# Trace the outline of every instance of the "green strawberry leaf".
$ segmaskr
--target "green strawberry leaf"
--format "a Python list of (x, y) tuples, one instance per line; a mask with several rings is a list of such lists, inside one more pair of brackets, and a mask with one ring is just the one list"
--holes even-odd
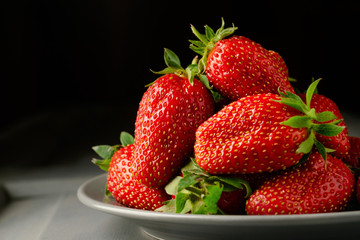
[(311, 151), (315, 141), (315, 135), (313, 131), (311, 131), (307, 139), (305, 140), (301, 143), (296, 151), (296, 153), (305, 153), (305, 154), (310, 152)]
[(307, 111), (305, 111), (305, 114), (312, 119), (316, 120), (316, 115), (317, 117), (316, 113), (315, 108), (312, 108)]
[(329, 111), (326, 111), (316, 114), (316, 121), (321, 122), (326, 122), (334, 120), (337, 118), (335, 114), (333, 112)]
[(191, 43), (190, 47), (192, 46), (198, 48), (203, 48), (203, 50), (206, 46), (202, 41), (196, 40), (189, 40), (190, 44)]
[(307, 106), (298, 95), (295, 94), (288, 91), (285, 91), (285, 93), (278, 91), (281, 96), (281, 100), (274, 100), (277, 102), (282, 103), (298, 110), (304, 113), (309, 111), (309, 109)]
[[(168, 67), (164, 69), (159, 71), (154, 71), (150, 69), (150, 71), (154, 73), (154, 74), (158, 74), (162, 75), (174, 73), (178, 71), (179, 69), (172, 67)], [(146, 87), (151, 86), (154, 82), (151, 83), (146, 85), (144, 86)]]
[(177, 69), (183, 69), (181, 65), (180, 60), (176, 54), (172, 51), (169, 49), (165, 48), (164, 51), (164, 58), (165, 64), (169, 67)]
[[(185, 193), (181, 192), (176, 195), (175, 203), (176, 209), (176, 213), (181, 213), (185, 210), (188, 210), (185, 212), (187, 212), (191, 209), (187, 209), (189, 208), (189, 204), (186, 205), (186, 204), (190, 197), (190, 195), (189, 193)], [(186, 208), (184, 207), (186, 206)]]
[[(190, 26), (192, 31), (192, 32), (204, 45), (205, 47), (209, 42), (209, 40), (206, 35), (202, 34), (192, 25)], [(203, 55), (204, 53), (204, 52), (200, 54), (200, 53), (198, 54)]]
[(324, 160), (325, 166), (326, 169), (327, 157), (327, 152), (325, 146), (317, 140), (315, 138), (315, 145), (320, 154)]
[(103, 145), (93, 146), (92, 149), (103, 159), (99, 159), (93, 158), (91, 161), (101, 169), (107, 172), (111, 161), (111, 159), (115, 152), (119, 150), (122, 146), (130, 145), (132, 141), (133, 144), (133, 137), (129, 134), (123, 131), (120, 135), (120, 140), (122, 144), (123, 145), (116, 145), (112, 146), (108, 145)]
[(123, 147), (124, 145), (124, 147), (129, 145), (134, 144), (134, 137), (130, 134), (124, 131), (122, 131), (120, 135), (120, 141), (122, 145)]
[(198, 182), (197, 180), (198, 176), (196, 175), (187, 175), (183, 177), (178, 183), (178, 187), (177, 192), (181, 192), (184, 189), (189, 187), (197, 183)]
[[(164, 60), (167, 67), (165, 69), (158, 71), (154, 71), (152, 70), (150, 71), (156, 74), (162, 74), (162, 75), (166, 74), (170, 74), (172, 73), (177, 74), (177, 75), (182, 77), (186, 77), (187, 73), (186, 71), (181, 65), (179, 57), (172, 51), (169, 49), (165, 48), (164, 51)], [(151, 83), (146, 85), (146, 87), (147, 87), (153, 84), (153, 82)]]
[(190, 49), (194, 51), (196, 53), (200, 55), (203, 55), (205, 51), (205, 47), (201, 46), (196, 46), (195, 44), (191, 44), (190, 47)]
[(170, 199), (172, 200), (165, 201), (163, 206), (159, 207), (160, 208), (155, 209), (155, 211), (160, 212), (176, 213), (176, 200), (174, 199)]
[(176, 177), (165, 186), (165, 190), (168, 195), (176, 195), (178, 192), (178, 185), (180, 181), (183, 178), (179, 176)]
[(252, 195), (252, 190), (248, 182), (240, 178), (236, 177), (232, 177), (218, 176), (219, 179), (224, 186), (223, 192), (224, 191), (233, 191), (239, 189), (243, 189), (245, 186), (247, 193), (245, 197), (246, 198), (250, 197), (251, 193)]
[(186, 70), (187, 76), (189, 81), (192, 86), (193, 84), (193, 82), (194, 78), (198, 72), (198, 64), (191, 64), (184, 70)]
[(221, 26), (216, 32), (215, 36), (213, 37), (214, 41), (213, 39), (214, 44), (218, 41), (225, 38), (226, 37), (234, 33), (237, 29), (234, 25), (233, 23), (232, 26), (233, 27), (225, 28), (225, 22), (223, 18), (221, 18)]
[(309, 108), (310, 108), (311, 104), (311, 100), (313, 95), (316, 90), (317, 86), (321, 79), (319, 79), (317, 80), (312, 82), (308, 88), (306, 94), (306, 103)]
[(210, 85), (209, 81), (206, 75), (204, 74), (200, 74), (199, 76), (199, 80), (207, 89), (211, 90), (212, 88)]
[(209, 177), (211, 175), (205, 171), (199, 166), (197, 164), (195, 158), (190, 158), (190, 162), (181, 169), (182, 172), (184, 176), (191, 175), (191, 174), (201, 176)]
[(101, 158), (106, 159), (110, 159), (118, 148), (117, 146), (103, 145), (93, 146), (92, 148)]
[(208, 39), (212, 39), (215, 35), (215, 31), (214, 33), (213, 29), (206, 25), (205, 24), (205, 28), (206, 38)]
[(342, 132), (345, 127), (344, 126), (340, 126), (332, 124), (333, 123), (329, 123), (327, 124), (313, 124), (313, 126), (312, 127), (315, 132), (325, 136), (329, 136), (330, 137), (335, 136)]
[(218, 213), (218, 208), (217, 203), (219, 200), (221, 196), (221, 194), (223, 190), (223, 186), (221, 186), (219, 182), (215, 182), (215, 184), (213, 185), (207, 185), (206, 187), (207, 193), (204, 197), (203, 199), (204, 205), (202, 205), (198, 211), (194, 212), (196, 214), (214, 214)]
[(287, 120), (281, 123), (281, 124), (295, 128), (310, 128), (312, 125), (311, 118), (307, 116), (293, 116)]
[(110, 165), (111, 159), (112, 158), (102, 160), (93, 158), (92, 160), (92, 164), (93, 163), (98, 166), (98, 167), (104, 171), (108, 171)]

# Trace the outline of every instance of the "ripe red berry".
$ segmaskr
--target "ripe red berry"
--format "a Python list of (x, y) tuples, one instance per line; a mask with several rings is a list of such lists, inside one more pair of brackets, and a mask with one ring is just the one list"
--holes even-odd
[(295, 93), (291, 85), (290, 85), (287, 66), (279, 54), (271, 50), (267, 50), (257, 43), (243, 36), (234, 36), (229, 38), (225, 38), (233, 33), (237, 29), (234, 27), (224, 29), (224, 21), (221, 28), (214, 32), (210, 27), (206, 26), (206, 35), (201, 34), (192, 26), (193, 33), (198, 37), (200, 41), (192, 41), (190, 48), (204, 57), (199, 62), (199, 69), (204, 70), (210, 83), (224, 96), (235, 101), (240, 98), (246, 96), (263, 93), (272, 93), (277, 94), (279, 90), (283, 92), (287, 91)]
[(214, 101), (208, 90), (198, 80), (194, 79), (191, 85), (188, 79), (174, 74), (166, 74), (155, 81), (146, 91), (140, 103), (135, 125), (134, 176), (138, 181), (148, 186), (164, 186), (179, 170), (183, 161), (188, 159), (193, 151), (193, 147), (195, 140), (195, 131), (199, 125), (213, 114), (214, 110)]
[(209, 54), (207, 62), (206, 72), (209, 82), (213, 84), (215, 88), (219, 90), (221, 94), (233, 100), (246, 96), (263, 93), (278, 93), (278, 90), (283, 91), (289, 91), (294, 92), (288, 79), (288, 71), (283, 61), (274, 60), (273, 52), (270, 52), (257, 43), (243, 36), (234, 36), (230, 38), (221, 40), (217, 42), (212, 50)]
[(303, 154), (295, 152), (299, 145), (307, 138), (307, 132), (305, 128), (294, 128), (281, 124), (283, 122), (294, 116), (298, 115), (299, 111), (281, 103), (275, 101), (281, 98), (277, 95), (269, 93), (265, 94), (254, 95), (242, 98), (237, 101), (230, 104), (203, 123), (198, 129), (196, 133), (195, 155), (198, 165), (211, 174), (249, 173), (264, 172), (270, 172), (275, 170), (284, 169), (295, 164), (299, 161)]
[(340, 160), (330, 155), (327, 158), (326, 168), (322, 157), (318, 152), (310, 155), (309, 160), (301, 164), (297, 167), (287, 170), (267, 181), (248, 199), (246, 206), (246, 210), (248, 214), (255, 215), (292, 214), (318, 213), (340, 211), (344, 209), (351, 198), (355, 182), (354, 176), (348, 167)]
[(133, 174), (134, 170), (132, 166), (133, 157), (133, 153), (135, 146), (131, 144), (115, 152), (111, 159), (108, 176), (107, 183), (108, 189), (114, 198), (120, 203), (126, 206), (139, 209), (150, 210), (154, 210), (157, 208), (162, 206), (165, 201), (170, 198), (162, 188), (150, 188), (138, 182), (133, 179)]

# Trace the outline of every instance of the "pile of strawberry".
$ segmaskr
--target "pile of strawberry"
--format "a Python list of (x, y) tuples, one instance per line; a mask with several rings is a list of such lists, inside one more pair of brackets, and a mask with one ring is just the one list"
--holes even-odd
[(168, 49), (163, 53), (167, 68), (155, 73), (163, 75), (149, 85), (140, 103), (135, 124), (135, 137), (122, 131), (120, 138), (121, 145), (112, 146), (102, 145), (93, 148), (102, 159), (93, 159), (95, 163), (108, 172), (107, 185), (107, 194), (112, 196), (121, 204), (134, 208), (164, 212), (203, 214), (297, 214), (331, 212), (345, 210), (351, 201), (360, 201), (360, 178), (357, 174), (360, 154), (360, 138), (349, 136), (344, 120), (336, 104), (328, 97), (318, 94), (316, 89), (320, 80), (313, 81), (305, 93), (297, 94), (290, 83), (287, 66), (280, 55), (243, 36), (231, 36), (237, 27), (225, 28), (222, 20), (222, 26), (216, 31), (205, 25), (205, 35), (190, 27), (199, 40), (191, 40), (190, 48), (202, 57), (196, 57), (188, 67), (183, 68), (177, 55)]

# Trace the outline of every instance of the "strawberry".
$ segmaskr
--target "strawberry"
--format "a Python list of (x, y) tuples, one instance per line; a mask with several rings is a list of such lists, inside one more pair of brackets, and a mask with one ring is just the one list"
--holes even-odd
[(315, 137), (315, 133), (329, 136), (338, 135), (344, 128), (336, 125), (340, 121), (329, 111), (318, 113), (314, 109), (309, 107), (310, 102), (319, 80), (311, 84), (307, 92), (307, 105), (299, 97), (291, 92), (281, 93), (282, 97), (271, 93), (248, 96), (240, 99), (228, 105), (206, 121), (196, 130), (195, 157), (198, 165), (211, 174), (223, 174), (269, 172), (286, 168), (294, 165), (299, 162), (302, 157), (307, 157), (315, 144), (326, 160), (326, 152), (331, 150), (326, 148)]
[(139, 106), (135, 126), (135, 144), (133, 168), (137, 171), (134, 171), (134, 178), (140, 182), (150, 187), (157, 186), (163, 186), (178, 172), (184, 159), (187, 159), (192, 153), (195, 140), (195, 131), (200, 124), (211, 116), (214, 112), (214, 100), (211, 94), (202, 83), (189, 73), (192, 71), (182, 69), (178, 58), (171, 50), (165, 49), (165, 61), (168, 66), (164, 71), (157, 72), (165, 74), (152, 83), (143, 96)]
[(120, 203), (129, 207), (140, 209), (149, 210), (154, 210), (164, 204), (162, 203), (166, 201), (170, 198), (162, 188), (150, 188), (138, 182), (133, 179), (133, 174), (134, 170), (132, 166), (133, 158), (133, 152), (136, 147), (132, 144), (120, 149), (113, 156), (109, 168), (109, 172), (107, 182), (108, 189), (111, 193), (114, 198)]
[(348, 155), (343, 158), (343, 161), (351, 167), (354, 168), (360, 168), (360, 138), (358, 137), (353, 136), (349, 136), (350, 148), (348, 152)]
[[(153, 210), (162, 206), (163, 202), (167, 201), (169, 197), (163, 188), (150, 188), (134, 180), (133, 175), (134, 170), (132, 166), (133, 158), (133, 154), (135, 147), (133, 143), (133, 138), (128, 136), (130, 135), (124, 132), (122, 134), (122, 146), (115, 146), (111, 147), (106, 145), (94, 147), (94, 150), (102, 157), (106, 159), (102, 160), (93, 160), (94, 163), (100, 166), (103, 170), (108, 171), (107, 188), (110, 194), (115, 198), (117, 202), (129, 207), (146, 210)], [(124, 138), (128, 138), (125, 141)]]
[[(344, 158), (348, 153), (350, 146), (347, 127), (344, 121), (341, 121), (337, 126), (341, 126), (345, 129), (336, 136), (330, 137), (317, 134), (318, 140), (323, 143), (325, 147), (337, 150), (333, 153), (340, 158)], [(337, 119), (344, 119), (338, 107), (335, 102), (325, 96), (315, 93), (312, 98), (310, 107), (315, 109), (317, 112), (321, 112), (330, 111), (335, 115)], [(301, 94), (299, 95), (305, 102), (306, 94)]]
[(301, 164), (294, 168), (289, 169), (267, 181), (256, 191), (252, 195), (248, 200), (246, 204), (246, 210), (248, 214), (253, 215), (295, 214), (316, 213), (331, 212), (343, 210), (352, 197), (355, 181), (354, 176), (348, 167), (340, 160), (330, 155), (327, 158), (326, 168), (323, 157), (317, 152), (310, 155), (309, 160)]
[(295, 152), (299, 145), (306, 139), (307, 135), (306, 129), (295, 129), (291, 127), (279, 124), (294, 116), (299, 115), (298, 111), (288, 106), (274, 101), (275, 100), (280, 100), (280, 96), (270, 93), (244, 97), (237, 101), (230, 104), (203, 123), (198, 129), (196, 133), (195, 154), (198, 165), (211, 174), (228, 174), (266, 172), (282, 169), (296, 164), (303, 155)]
[(190, 49), (203, 56), (199, 63), (199, 70), (205, 70), (209, 82), (224, 96), (235, 101), (240, 98), (246, 96), (263, 93), (278, 93), (278, 89), (283, 92), (286, 91), (295, 92), (289, 82), (288, 70), (284, 61), (278, 53), (267, 50), (257, 43), (243, 36), (233, 36), (229, 38), (225, 38), (233, 33), (238, 28), (234, 27), (224, 29), (224, 21), (222, 21), (222, 25), (220, 29), (215, 32), (209, 27), (205, 25), (206, 35), (200, 33), (192, 26), (193, 33), (198, 37), (200, 41), (191, 41)]

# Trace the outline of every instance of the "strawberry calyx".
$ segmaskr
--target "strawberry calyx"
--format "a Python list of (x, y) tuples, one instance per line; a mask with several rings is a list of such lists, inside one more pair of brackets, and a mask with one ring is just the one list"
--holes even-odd
[[(120, 135), (120, 145), (112, 145), (114, 146), (108, 145), (101, 145), (93, 146), (92, 148), (98, 155), (102, 159), (94, 158), (90, 161), (96, 165), (102, 170), (108, 173), (112, 157), (115, 153), (117, 151), (121, 148), (129, 145), (134, 143), (134, 137), (130, 134), (126, 132), (122, 131)], [(108, 190), (106, 185), (106, 189), (105, 194), (106, 196), (110, 196), (111, 194)]]
[[(171, 73), (175, 74), (180, 77), (184, 78), (188, 78), (189, 81), (191, 85), (193, 85), (193, 81), (195, 76), (200, 72), (198, 72), (197, 63), (198, 61), (197, 56), (193, 59), (191, 64), (185, 68), (182, 67), (181, 64), (179, 57), (172, 51), (169, 49), (165, 48), (164, 51), (164, 60), (167, 67), (164, 69), (159, 71), (155, 71), (151, 70), (153, 73), (162, 75), (165, 74), (171, 74)], [(147, 85), (145, 86), (149, 86), (153, 84), (151, 83)]]
[(119, 150), (121, 148), (129, 145), (134, 143), (134, 137), (130, 134), (124, 131), (120, 133), (120, 145), (116, 145), (110, 146), (112, 145), (101, 145), (93, 146), (92, 148), (102, 159), (93, 158), (91, 161), (101, 169), (105, 171), (108, 171), (112, 156), (113, 156), (115, 152)]
[[(192, 60), (191, 64), (184, 68), (182, 66), (179, 58), (174, 52), (169, 49), (165, 48), (164, 51), (164, 60), (167, 67), (164, 69), (159, 71), (155, 71), (151, 70), (154, 74), (175, 74), (180, 77), (188, 79), (192, 86), (195, 77), (210, 91), (215, 101), (216, 102), (220, 101), (223, 97), (217, 92), (213, 88), (210, 84), (205, 74), (201, 74), (199, 70), (198, 59), (198, 55)], [(147, 87), (151, 86), (154, 82), (150, 83), (145, 86)]]
[(248, 198), (252, 193), (251, 188), (248, 182), (237, 177), (225, 176), (219, 176), (211, 175), (198, 166), (194, 158), (191, 158), (191, 160), (186, 166), (182, 168), (182, 176), (175, 177), (165, 188), (167, 194), (172, 195), (173, 199), (166, 201), (165, 205), (155, 210), (161, 212), (179, 213), (186, 214), (184, 213), (201, 214), (224, 214), (224, 212), (219, 208), (217, 204), (221, 196), (222, 192), (229, 192), (245, 188), (246, 190), (246, 194), (245, 198)]
[(193, 33), (199, 40), (189, 40), (191, 44), (190, 47), (193, 51), (201, 55), (202, 57), (199, 61), (198, 68), (201, 73), (205, 71), (207, 63), (207, 58), (209, 54), (214, 47), (216, 43), (217, 42), (234, 33), (237, 28), (233, 23), (233, 27), (225, 28), (225, 23), (223, 17), (221, 26), (216, 32), (211, 28), (209, 26), (205, 25), (205, 34), (201, 34), (193, 25), (191, 25), (191, 29)]
[(326, 165), (326, 157), (328, 152), (334, 152), (335, 150), (325, 147), (321, 142), (316, 139), (316, 134), (332, 137), (337, 135), (343, 131), (344, 127), (336, 125), (342, 121), (342, 119), (338, 119), (333, 112), (327, 111), (316, 113), (315, 108), (310, 107), (312, 97), (316, 90), (316, 88), (321, 79), (318, 79), (311, 84), (308, 88), (306, 92), (306, 103), (297, 95), (293, 93), (287, 91), (283, 92), (278, 91), (281, 96), (281, 100), (275, 100), (278, 102), (282, 103), (298, 110), (305, 115), (294, 116), (281, 123), (294, 128), (306, 128), (308, 131), (308, 137), (301, 143), (296, 151), (298, 153), (304, 153), (303, 158), (299, 161), (301, 162), (305, 161), (308, 157), (314, 145), (320, 153), (324, 160)]

